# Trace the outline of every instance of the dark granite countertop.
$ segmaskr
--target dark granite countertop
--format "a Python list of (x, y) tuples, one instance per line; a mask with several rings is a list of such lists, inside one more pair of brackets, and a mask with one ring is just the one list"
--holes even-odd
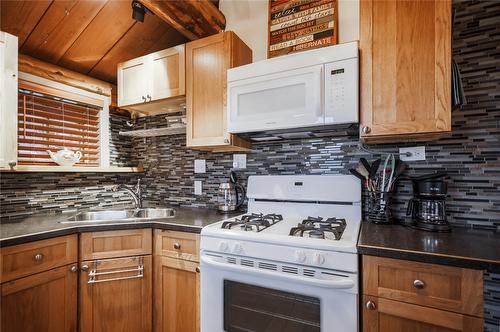
[(417, 261), (477, 269), (482, 269), (494, 272), (500, 272), (500, 232), (493, 231), (459, 228), (454, 228), (448, 233), (437, 233), (418, 230), (398, 224), (390, 225), (379, 225), (363, 221), (358, 242), (358, 254), (369, 255)]
[(50, 214), (41, 214), (14, 221), (2, 220), (0, 227), (0, 247), (2, 247), (59, 236), (83, 232), (112, 230), (146, 228), (155, 228), (197, 233), (200, 233), (202, 228), (207, 225), (227, 218), (230, 216), (219, 213), (215, 210), (198, 208), (173, 207), (176, 211), (175, 217), (145, 221), (126, 221), (94, 222), (63, 224), (59, 222), (68, 218), (76, 214), (75, 211), (66, 213)]

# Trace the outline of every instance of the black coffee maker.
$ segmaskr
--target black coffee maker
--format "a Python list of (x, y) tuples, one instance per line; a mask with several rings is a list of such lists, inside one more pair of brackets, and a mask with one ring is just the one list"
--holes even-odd
[(435, 173), (437, 174), (426, 175), (418, 177), (412, 178), (414, 197), (408, 202), (407, 211), (407, 215), (412, 217), (412, 226), (418, 229), (440, 232), (448, 232), (452, 229), (446, 219), (446, 206), (445, 202), (447, 193), (447, 184), (444, 179), (447, 175), (444, 173)]

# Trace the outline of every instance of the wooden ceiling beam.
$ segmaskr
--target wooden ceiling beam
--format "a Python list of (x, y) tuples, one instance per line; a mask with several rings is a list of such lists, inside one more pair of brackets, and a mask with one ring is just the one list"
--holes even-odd
[(18, 71), (30, 74), (64, 84), (87, 91), (110, 97), (112, 96), (112, 84), (95, 79), (83, 74), (78, 73), (61, 67), (44, 62), (23, 54), (19, 54), (18, 63)]
[(179, 1), (145, 0), (139, 0), (143, 5), (157, 16), (170, 25), (180, 33), (190, 40), (194, 40), (218, 33), (225, 29), (226, 21), (222, 12), (216, 7), (212, 1), (208, 0), (187, 0)]

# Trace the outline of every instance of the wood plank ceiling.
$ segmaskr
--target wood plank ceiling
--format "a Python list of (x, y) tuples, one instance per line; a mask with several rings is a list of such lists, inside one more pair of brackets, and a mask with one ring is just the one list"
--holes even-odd
[(23, 1), (1, 0), (0, 29), (14, 35), (18, 36), (20, 53), (115, 84), (117, 64), (136, 57), (184, 43), (188, 40), (180, 33), (156, 16), (148, 12), (143, 23), (132, 20), (131, 1), (117, 0), (45, 0)]

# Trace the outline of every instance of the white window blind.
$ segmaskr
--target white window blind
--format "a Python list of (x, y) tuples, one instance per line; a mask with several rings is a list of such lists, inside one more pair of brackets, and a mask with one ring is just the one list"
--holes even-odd
[(18, 165), (56, 165), (49, 156), (47, 150), (55, 152), (65, 148), (82, 153), (82, 157), (77, 166), (99, 166), (99, 114), (101, 107), (84, 103), (66, 98), (67, 96), (50, 95), (43, 92), (24, 88), (20, 85), (18, 96)]

